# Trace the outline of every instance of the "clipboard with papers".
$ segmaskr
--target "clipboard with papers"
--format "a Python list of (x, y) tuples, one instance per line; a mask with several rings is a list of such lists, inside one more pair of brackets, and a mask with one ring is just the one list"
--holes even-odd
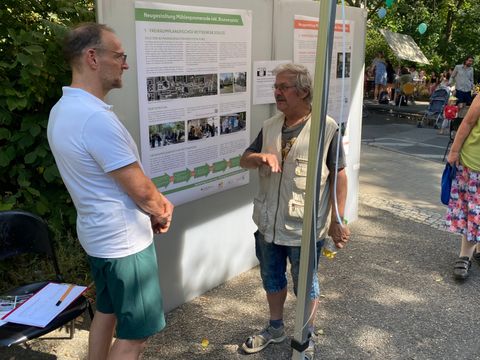
[(87, 287), (70, 284), (49, 283), (23, 303), (1, 318), (2, 321), (39, 327), (45, 327), (58, 315), (70, 305), (76, 299), (86, 291)]

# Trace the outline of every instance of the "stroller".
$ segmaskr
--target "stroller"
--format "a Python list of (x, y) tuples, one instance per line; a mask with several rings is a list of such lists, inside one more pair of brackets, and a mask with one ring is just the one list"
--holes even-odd
[(431, 95), (428, 107), (424, 114), (422, 118), (417, 125), (418, 127), (429, 126), (431, 123), (436, 130), (439, 126), (443, 120), (443, 112), (444, 108), (448, 102), (449, 97), (450, 93), (448, 89), (444, 87), (438, 87)]

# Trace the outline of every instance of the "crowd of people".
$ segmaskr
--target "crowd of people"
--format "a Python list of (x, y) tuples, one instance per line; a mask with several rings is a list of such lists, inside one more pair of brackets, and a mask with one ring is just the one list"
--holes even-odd
[(414, 85), (416, 94), (420, 94), (426, 97), (431, 96), (437, 88), (443, 87), (448, 90), (449, 94), (455, 94), (459, 103), (471, 104), (474, 91), (473, 64), (473, 57), (469, 55), (464, 59), (463, 63), (446, 69), (440, 72), (432, 71), (428, 73), (425, 69), (417, 70), (416, 66), (398, 66), (394, 68), (390, 60), (386, 59), (383, 52), (379, 51), (366, 72), (366, 94), (371, 88), (367, 85), (373, 83), (374, 87), (373, 98), (374, 102), (387, 104), (390, 100), (392, 105), (398, 105), (399, 96), (405, 84), (410, 83)]

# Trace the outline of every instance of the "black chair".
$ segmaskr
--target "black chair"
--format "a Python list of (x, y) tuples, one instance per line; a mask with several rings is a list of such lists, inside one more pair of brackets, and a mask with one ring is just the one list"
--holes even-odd
[(458, 117), (450, 121), (449, 128), (449, 140), (446, 147), (442, 161), (445, 161), (446, 156), (450, 147), (454, 140), (455, 136), (456, 133), (463, 119)]
[[(47, 258), (54, 268), (56, 276), (53, 282), (65, 282), (60, 272), (48, 226), (40, 217), (25, 211), (12, 210), (10, 211), (0, 211), (0, 261), (22, 254), (38, 254)], [(88, 309), (90, 318), (94, 318), (90, 302), (84, 296), (80, 296), (45, 327), (43, 328), (12, 323), (7, 323), (0, 327), (0, 346), (18, 345), (26, 341), (46, 334), (70, 323), (70, 339), (73, 338), (74, 328), (74, 320)], [(15, 288), (5, 293), (0, 296), (13, 296), (33, 294), (47, 285), (51, 281), (39, 281)]]

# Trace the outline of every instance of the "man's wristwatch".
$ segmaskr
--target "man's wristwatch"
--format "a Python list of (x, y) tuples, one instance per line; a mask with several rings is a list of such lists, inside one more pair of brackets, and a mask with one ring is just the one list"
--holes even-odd
[(339, 223), (346, 225), (348, 224), (348, 222), (346, 218), (342, 217), (341, 216), (341, 221), (340, 223), (337, 217), (335, 217), (335, 221), (337, 224), (341, 224)]

